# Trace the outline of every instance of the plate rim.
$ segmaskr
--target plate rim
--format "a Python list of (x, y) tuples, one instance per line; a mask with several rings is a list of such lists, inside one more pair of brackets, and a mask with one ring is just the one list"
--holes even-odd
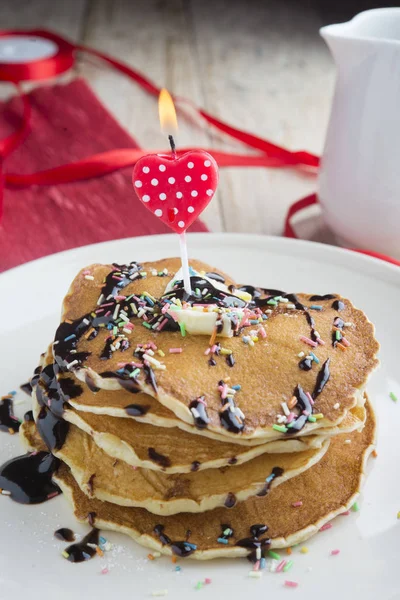
[[(396, 265), (377, 258), (348, 249), (309, 240), (304, 240), (268, 235), (228, 232), (200, 232), (187, 234), (190, 257), (190, 243), (206, 237), (216, 241), (221, 240), (223, 244), (229, 244), (230, 240), (240, 241), (242, 244), (247, 242), (252, 246), (257, 243), (266, 246), (276, 246), (278, 251), (281, 249), (289, 252), (293, 249), (297, 249), (303, 254), (310, 258), (310, 251), (315, 251), (317, 260), (319, 254), (323, 254), (323, 258), (327, 258), (332, 263), (345, 266), (350, 269), (359, 266), (366, 275), (378, 274), (379, 278), (393, 283), (392, 276), (397, 277), (400, 286), (400, 268)], [(51, 254), (26, 262), (0, 273), (0, 283), (8, 279), (12, 280), (37, 267), (44, 269), (54, 261), (65, 261), (69, 255), (91, 253), (100, 247), (141, 242), (145, 245), (151, 241), (158, 240), (162, 241), (173, 240), (173, 235), (168, 233), (115, 239), (80, 246)], [(178, 256), (178, 245), (176, 244), (177, 252)], [(335, 260), (336, 256), (340, 260)]]

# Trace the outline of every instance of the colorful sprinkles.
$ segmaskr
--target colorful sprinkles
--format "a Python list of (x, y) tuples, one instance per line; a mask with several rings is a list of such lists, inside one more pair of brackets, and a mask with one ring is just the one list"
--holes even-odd
[(292, 567), (294, 563), (291, 559), (290, 561), (289, 559), (283, 568), (283, 572), (288, 572)]
[(293, 588), (297, 588), (299, 584), (298, 583), (298, 582), (286, 580), (284, 583), (284, 586), (287, 587)]
[(305, 336), (302, 335), (299, 337), (300, 341), (301, 341), (310, 346), (314, 348), (318, 347), (318, 343), (310, 339)]

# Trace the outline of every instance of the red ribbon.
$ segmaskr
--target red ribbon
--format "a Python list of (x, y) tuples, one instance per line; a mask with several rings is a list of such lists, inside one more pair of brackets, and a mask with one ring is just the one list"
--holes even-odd
[(20, 127), (14, 132), (0, 141), (0, 222), (3, 214), (3, 190), (4, 186), (7, 182), (7, 179), (3, 172), (4, 162), (6, 158), (14, 149), (20, 145), (26, 136), (29, 130), (29, 124), (31, 112), (30, 104), (27, 96), (21, 93), (18, 83), (10, 82), (14, 84), (22, 100), (23, 106), (23, 110)]
[[(97, 154), (81, 160), (49, 169), (28, 174), (7, 173), (4, 177), (5, 182), (10, 186), (53, 185), (84, 180), (108, 174), (122, 168), (134, 165), (137, 160), (148, 154), (148, 150), (136, 149), (119, 149)], [(284, 165), (265, 156), (251, 156), (226, 153), (209, 149), (205, 151), (213, 155), (219, 166), (270, 166), (281, 167)], [(177, 154), (179, 155), (197, 148), (182, 148)], [(165, 153), (165, 150), (153, 150), (152, 153)]]
[(291, 221), (292, 217), (297, 213), (305, 208), (318, 203), (317, 195), (314, 193), (296, 202), (290, 207), (286, 216), (284, 230), (284, 236), (291, 238), (297, 238), (295, 231), (292, 226)]
[[(297, 239), (298, 237), (292, 225), (292, 218), (297, 214), (306, 208), (319, 203), (317, 195), (314, 193), (295, 202), (289, 209), (286, 215), (284, 229), (284, 235), (285, 237)], [(400, 261), (384, 254), (362, 249), (353, 248), (349, 248), (349, 250), (376, 258), (390, 263), (397, 266), (400, 266)]]

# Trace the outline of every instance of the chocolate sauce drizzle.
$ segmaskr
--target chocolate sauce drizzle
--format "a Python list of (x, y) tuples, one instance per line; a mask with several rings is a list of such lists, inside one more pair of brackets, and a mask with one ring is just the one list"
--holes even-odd
[(195, 409), (192, 413), (195, 425), (198, 429), (202, 429), (206, 428), (210, 421), (207, 411), (205, 403), (205, 396), (200, 396), (200, 397), (190, 402), (189, 409)]
[(33, 412), (31, 409), (24, 414), (24, 421), (29, 422), (34, 422)]
[(68, 546), (65, 550), (67, 560), (74, 563), (78, 563), (86, 561), (92, 559), (96, 554), (96, 548), (99, 542), (99, 529), (93, 528), (81, 541)]
[(69, 400), (79, 396), (83, 391), (81, 386), (71, 377), (59, 377), (59, 366), (55, 363), (45, 367), (41, 372), (36, 387), (36, 398), (41, 409), (38, 416), (37, 423), (37, 429), (43, 440), (51, 451), (61, 449), (68, 434), (69, 428), (69, 424), (63, 418), (66, 404)]
[(317, 378), (314, 390), (312, 396), (315, 400), (323, 390), (330, 378), (330, 368), (329, 370), (330, 362), (330, 357), (324, 363), (319, 372)]
[(145, 383), (151, 385), (156, 395), (158, 394), (158, 391), (156, 379), (154, 372), (151, 366), (149, 365), (144, 365), (144, 367), (143, 368), (146, 374)]
[(221, 274), (214, 272), (207, 272), (206, 275), (209, 279), (212, 279), (220, 283), (225, 284), (225, 279)]
[(250, 529), (251, 535), (256, 538), (260, 537), (262, 535), (268, 531), (268, 526), (264, 524), (255, 524), (250, 527)]
[[(289, 293), (279, 290), (260, 288), (253, 288), (253, 286), (242, 286), (241, 290), (249, 292), (253, 297), (253, 303), (255, 307), (262, 308), (268, 307), (271, 300), (277, 297), (281, 297), (286, 299), (294, 305), (295, 309), (303, 313), (310, 328), (310, 337), (312, 341), (317, 341), (318, 338), (315, 331), (315, 322), (307, 307), (301, 303), (297, 295), (293, 293)], [(319, 296), (314, 296), (309, 299), (326, 299), (325, 297)], [(265, 294), (265, 299), (260, 297)], [(300, 369), (301, 367), (299, 363)]]
[(55, 414), (45, 406), (42, 406), (36, 422), (37, 429), (42, 439), (50, 451), (58, 450), (62, 448), (69, 430), (69, 423)]
[(130, 416), (135, 417), (139, 417), (143, 416), (149, 411), (150, 407), (151, 406), (147, 406), (136, 404), (131, 404), (127, 406), (126, 406), (124, 410)]
[[(223, 407), (219, 413), (220, 421), (223, 427), (228, 431), (237, 434), (241, 432), (245, 427), (243, 415), (240, 410), (236, 405), (235, 401), (233, 397), (228, 397), (224, 399), (221, 396), (221, 402)], [(224, 383), (221, 379), (218, 384), (220, 386), (224, 385)]]
[(60, 528), (54, 532), (54, 537), (62, 541), (69, 542), (73, 542), (75, 539), (75, 534), (71, 529), (67, 528)]
[[(100, 357), (101, 360), (105, 360), (111, 358), (113, 354), (112, 345), (116, 342), (118, 338), (118, 334), (114, 335), (106, 341), (104, 348)], [(119, 343), (119, 351), (123, 352), (127, 350), (130, 346), (130, 341), (126, 339), (122, 339)]]
[[(226, 409), (219, 412), (220, 420), (223, 427), (228, 431), (236, 434), (241, 432), (244, 428), (244, 424), (240, 417), (233, 412), (230, 407)], [(223, 405), (225, 406), (229, 401), (228, 401)]]
[(226, 356), (226, 361), (229, 367), (233, 367), (235, 364), (235, 360), (233, 354), (230, 354)]
[(270, 489), (272, 483), (274, 479), (283, 475), (284, 470), (280, 467), (274, 467), (271, 472), (271, 473), (266, 479), (265, 483), (263, 487), (257, 495), (259, 497), (263, 497), (267, 495)]
[(332, 304), (332, 308), (338, 311), (341, 311), (345, 309), (345, 303), (341, 300), (337, 299), (339, 300), (335, 300)]
[(334, 321), (333, 322), (333, 326), (337, 328), (336, 329), (340, 330), (340, 334), (339, 339), (340, 337), (339, 341), (336, 336), (336, 330), (332, 330), (332, 346), (336, 348), (338, 341), (339, 343), (342, 337), (342, 331), (344, 327), (344, 320), (339, 317), (335, 317)]
[(234, 531), (230, 524), (224, 524), (221, 524), (221, 533), (219, 537), (225, 539), (229, 539), (234, 536)]
[(183, 541), (177, 541), (173, 542), (164, 532), (165, 527), (160, 524), (155, 526), (153, 531), (157, 535), (163, 546), (167, 545), (171, 546), (171, 549), (174, 555), (178, 556), (183, 558), (191, 555), (197, 549), (196, 545), (188, 542), (187, 540)]
[(170, 458), (163, 455), (157, 452), (154, 448), (150, 447), (149, 449), (148, 447), (148, 455), (150, 459), (158, 464), (162, 467), (166, 468), (171, 466), (171, 462)]
[(105, 371), (99, 374), (103, 379), (110, 378), (114, 378), (118, 379), (120, 386), (129, 392), (135, 394), (141, 391), (139, 384), (136, 378), (131, 376), (134, 371), (137, 368), (130, 364), (126, 364), (125, 366), (119, 369), (116, 372), (112, 371)]
[(20, 421), (15, 417), (13, 409), (13, 399), (11, 395), (3, 397), (0, 401), (0, 431), (14, 433), (18, 432), (20, 425)]
[(83, 391), (82, 387), (71, 377), (58, 377), (60, 370), (57, 364), (55, 363), (46, 366), (42, 371), (39, 378), (36, 389), (37, 400), (41, 406), (46, 406), (55, 415), (59, 417), (63, 417), (65, 404), (71, 399), (75, 398), (81, 395)]
[(98, 392), (100, 388), (96, 385), (94, 380), (90, 373), (86, 373), (85, 376), (85, 382), (88, 388), (94, 393)]
[[(128, 265), (113, 264), (114, 269), (106, 277), (100, 296), (102, 302), (111, 305), (85, 315), (70, 323), (66, 321), (60, 324), (56, 332), (53, 348), (55, 359), (62, 370), (73, 370), (78, 369), (91, 353), (85, 352), (76, 352), (77, 345), (81, 337), (91, 330), (97, 331), (100, 326), (111, 330), (119, 316), (113, 317), (117, 306), (122, 306), (129, 319), (137, 314), (138, 301), (132, 298), (120, 301), (115, 298), (121, 294), (122, 289), (137, 279), (141, 277), (142, 266), (134, 261)], [(103, 358), (108, 357), (108, 344), (103, 352)], [(135, 311), (131, 307), (135, 305)]]
[[(35, 368), (34, 373), (29, 383), (27, 384), (23, 384), (20, 388), (31, 396), (32, 390), (36, 385), (40, 377), (41, 372), (43, 367), (39, 366)], [(44, 354), (40, 355), (43, 359), (44, 355)]]
[(297, 399), (297, 403), (296, 407), (300, 408), (300, 412), (296, 419), (287, 425), (288, 430), (287, 433), (292, 433), (300, 431), (304, 426), (308, 420), (308, 416), (312, 414), (312, 406), (308, 397), (301, 386), (297, 385), (294, 391), (294, 395)]
[(57, 485), (52, 482), (53, 473), (57, 470), (60, 461), (51, 454), (43, 451), (35, 453), (29, 454), (16, 457), (8, 461), (0, 467), (0, 488), (11, 493), (10, 497), (15, 501), (22, 504), (34, 504), (41, 503), (61, 493)]
[(336, 297), (336, 295), (332, 294), (327, 294), (323, 295), (314, 295), (310, 297), (310, 301), (324, 301), (337, 298)]
[(109, 337), (111, 338), (107, 339), (103, 349), (101, 353), (100, 358), (102, 360), (108, 360), (112, 357), (113, 353), (111, 347), (115, 341), (114, 337)]
[(268, 526), (261, 524), (254, 524), (250, 528), (251, 537), (240, 539), (242, 540), (237, 541), (235, 545), (245, 548), (250, 550), (248, 557), (249, 560), (254, 563), (262, 557), (264, 557), (265, 551), (268, 550), (271, 544), (271, 538), (266, 538), (260, 539), (260, 536), (264, 535), (268, 530)]
[(190, 556), (197, 548), (197, 546), (185, 540), (186, 541), (177, 541), (171, 543), (171, 549), (174, 555), (184, 558)]
[(235, 506), (236, 502), (236, 496), (231, 492), (229, 492), (225, 500), (224, 505), (227, 508), (232, 508)]
[[(61, 462), (52, 455), (51, 451), (61, 448), (67, 436), (69, 425), (63, 418), (64, 406), (67, 401), (82, 392), (82, 388), (71, 378), (57, 379), (59, 369), (57, 364), (46, 366), (42, 371), (39, 367), (31, 381), (31, 385), (36, 387), (37, 400), (41, 408), (37, 420), (37, 429), (50, 452), (39, 452), (16, 457), (0, 467), (0, 488), (7, 491), (11, 492), (11, 498), (19, 503), (32, 504), (41, 503), (62, 492), (52, 481), (52, 477)], [(33, 420), (33, 411), (28, 411), (25, 416), (25, 420)]]
[(94, 483), (96, 476), (96, 475), (94, 472), (90, 477), (87, 483), (87, 486), (90, 496), (93, 496), (94, 490)]
[(154, 527), (154, 531), (160, 540), (163, 546), (171, 544), (171, 540), (164, 532), (165, 527), (163, 525), (159, 524)]
[(32, 386), (30, 381), (28, 381), (20, 386), (21, 391), (22, 391), (28, 395), (31, 396), (32, 390)]
[(312, 369), (313, 361), (312, 359), (306, 357), (302, 359), (301, 359), (299, 363), (298, 364), (300, 369), (306, 371), (308, 371)]

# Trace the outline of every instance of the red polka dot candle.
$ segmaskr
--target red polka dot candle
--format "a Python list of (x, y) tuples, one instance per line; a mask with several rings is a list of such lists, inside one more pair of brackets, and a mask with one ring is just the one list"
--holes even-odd
[[(169, 135), (172, 153), (163, 155), (159, 154), (150, 154), (145, 156), (137, 162), (133, 170), (132, 182), (135, 190), (141, 202), (158, 218), (174, 231), (180, 235), (182, 266), (186, 293), (191, 293), (185, 236), (186, 230), (204, 210), (214, 195), (218, 181), (218, 167), (213, 157), (207, 152), (200, 150), (194, 150), (180, 155), (176, 154), (172, 135)], [(160, 119), (163, 129), (168, 128), (170, 132), (176, 126), (176, 118), (172, 100), (167, 91), (163, 90), (160, 95)]]

